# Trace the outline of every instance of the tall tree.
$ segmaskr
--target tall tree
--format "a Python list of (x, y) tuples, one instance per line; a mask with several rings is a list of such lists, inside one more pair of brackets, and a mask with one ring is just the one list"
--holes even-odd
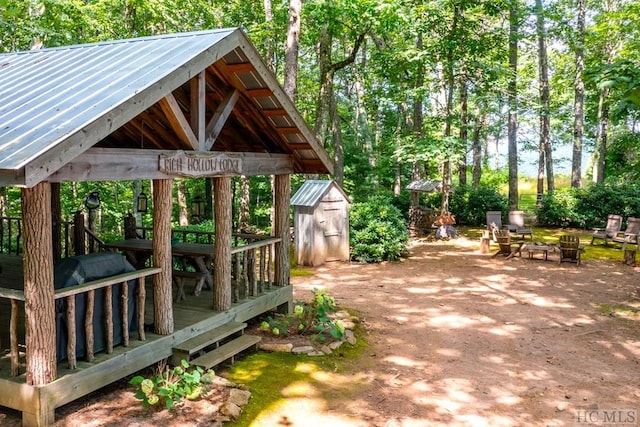
[(584, 126), (584, 92), (585, 88), (583, 75), (584, 71), (584, 62), (585, 20), (586, 11), (585, 4), (585, 0), (577, 0), (576, 38), (575, 55), (574, 105), (574, 124), (571, 177), (571, 186), (578, 189), (581, 185), (582, 161)]
[[(544, 12), (542, 0), (536, 0), (536, 24), (538, 44), (538, 54), (540, 113), (539, 118), (540, 127), (539, 132), (539, 140), (540, 152), (544, 154), (541, 158), (543, 158), (547, 175), (547, 187), (550, 194), (555, 190), (553, 168), (552, 149), (550, 135), (550, 103), (547, 48), (546, 34)], [(539, 175), (537, 193), (543, 194), (543, 184)]]
[(519, 25), (519, 21), (518, 0), (511, 0), (509, 12), (509, 41), (508, 45), (509, 67), (510, 75), (508, 83), (507, 92), (509, 110), (508, 121), (508, 158), (509, 190), (508, 197), (509, 199), (510, 209), (515, 210), (518, 208), (518, 157), (517, 138), (518, 116), (517, 112), (518, 108), (517, 91), (518, 51)]
[(286, 94), (295, 102), (297, 93), (297, 76), (298, 64), (299, 46), (301, 26), (301, 20), (302, 0), (290, 0), (288, 17), (287, 37), (285, 51), (285, 60), (284, 89)]

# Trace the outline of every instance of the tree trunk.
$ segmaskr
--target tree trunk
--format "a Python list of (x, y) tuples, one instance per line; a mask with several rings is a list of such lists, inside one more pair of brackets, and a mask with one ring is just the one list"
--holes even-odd
[(331, 51), (332, 37), (328, 30), (328, 24), (322, 26), (321, 38), (319, 42), (318, 65), (320, 76), (320, 85), (318, 97), (316, 103), (316, 118), (314, 130), (321, 143), (325, 145), (327, 133), (329, 112), (333, 89), (333, 71), (331, 67)]
[(250, 177), (242, 175), (241, 178), (241, 186), (239, 208), (239, 215), (238, 219), (239, 229), (242, 232), (248, 232), (251, 230), (250, 217)]
[(465, 151), (462, 154), (458, 167), (459, 186), (463, 186), (467, 185), (467, 161), (466, 152), (468, 144), (468, 94), (467, 77), (465, 72), (463, 72), (460, 78), (460, 126), (459, 135)]
[(62, 258), (62, 250), (61, 227), (62, 219), (61, 214), (60, 183), (51, 183), (51, 206), (52, 228), (52, 254), (54, 263)]
[(480, 184), (482, 173), (482, 158), (483, 149), (482, 151), (481, 131), (485, 124), (486, 113), (480, 108), (476, 108), (475, 120), (472, 143), (473, 162), (472, 171), (472, 185), (474, 188), (478, 188)]
[(177, 192), (178, 212), (179, 222), (180, 226), (185, 226), (189, 225), (189, 210), (186, 193), (186, 187), (185, 180), (179, 179), (177, 182)]
[(26, 339), (26, 382), (30, 385), (43, 385), (54, 381), (57, 377), (56, 350), (55, 302), (54, 297), (54, 273), (52, 251), (52, 219), (49, 211), (51, 207), (51, 192), (49, 183), (41, 183), (31, 188), (22, 188), (22, 213), (24, 233), (24, 253), (23, 257)]
[(517, 0), (512, 0), (509, 15), (509, 65), (510, 75), (507, 92), (509, 109), (508, 126), (508, 149), (509, 191), (508, 197), (511, 210), (517, 210), (518, 206), (518, 189), (517, 136), (517, 110), (518, 106), (517, 97), (517, 71), (518, 49), (518, 19)]
[(339, 186), (343, 187), (344, 175), (344, 144), (342, 136), (341, 126), (335, 93), (332, 92), (331, 97), (331, 113), (332, 133), (334, 149), (334, 179)]
[(275, 244), (275, 263), (274, 267), (275, 273), (275, 286), (285, 286), (289, 285), (290, 277), (289, 256), (290, 240), (290, 226), (289, 221), (290, 195), (291, 191), (290, 186), (290, 175), (276, 175), (274, 180), (275, 188), (275, 192), (274, 209), (275, 213), (274, 224), (275, 237), (280, 238), (282, 242)]
[(575, 63), (576, 67), (574, 85), (574, 130), (572, 160), (572, 167), (571, 186), (577, 188), (581, 188), (582, 149), (583, 145), (584, 123), (584, 82), (583, 78), (584, 66), (584, 50), (585, 28), (585, 4), (584, 0), (577, 0), (577, 18), (576, 29), (577, 33), (575, 53)]
[(172, 179), (153, 179), (153, 186), (153, 262), (154, 266), (162, 269), (158, 274), (153, 276), (154, 322), (154, 333), (161, 335), (168, 335), (174, 332), (174, 323), (172, 305), (172, 274), (171, 225), (172, 201)]
[(605, 177), (606, 156), (607, 148), (608, 131), (609, 121), (609, 106), (608, 108), (610, 89), (605, 87), (600, 94), (598, 109), (598, 127), (595, 152), (596, 161), (594, 167), (593, 179), (595, 183), (600, 184), (604, 183)]
[(543, 157), (547, 174), (547, 187), (550, 194), (555, 190), (554, 179), (551, 142), (550, 135), (550, 120), (548, 64), (546, 42), (546, 35), (544, 19), (544, 12), (542, 4), (542, 0), (536, 0), (537, 26), (538, 48), (539, 82), (540, 100), (541, 108), (539, 120), (540, 124), (540, 145), (543, 149), (544, 153)]
[(287, 41), (285, 51), (284, 89), (285, 92), (295, 103), (297, 95), (297, 69), (299, 50), (299, 42), (301, 23), (301, 18), (302, 0), (290, 0), (289, 11), (289, 17), (287, 35)]
[(217, 311), (225, 311), (229, 310), (232, 301), (231, 278), (232, 257), (231, 255), (232, 233), (232, 201), (231, 178), (227, 177), (215, 177), (214, 180), (215, 217), (216, 239), (214, 258), (214, 294), (213, 309)]
[(268, 68), (274, 72), (276, 72), (274, 62), (274, 49), (273, 42), (275, 35), (273, 29), (273, 16), (271, 0), (263, 0), (263, 2), (265, 13), (265, 22), (267, 37), (265, 41), (266, 46), (265, 57), (265, 62)]

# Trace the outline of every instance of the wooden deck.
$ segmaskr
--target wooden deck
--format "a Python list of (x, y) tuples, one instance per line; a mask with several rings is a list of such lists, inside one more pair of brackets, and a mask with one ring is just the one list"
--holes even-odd
[[(8, 352), (4, 350), (8, 345), (7, 341), (1, 341), (0, 373), (0, 405), (22, 411), (24, 425), (33, 425), (39, 414), (50, 412), (52, 408), (57, 408), (171, 356), (173, 346), (209, 330), (219, 327), (231, 321), (243, 322), (277, 308), (289, 310), (293, 297), (292, 286), (277, 287), (273, 286), (266, 289), (258, 296), (245, 298), (233, 304), (230, 310), (223, 312), (214, 312), (211, 308), (213, 304), (213, 291), (204, 289), (198, 297), (190, 295), (191, 284), (187, 284), (187, 299), (173, 304), (174, 325), (174, 334), (162, 336), (147, 332), (145, 341), (139, 341), (137, 332), (132, 332), (129, 347), (115, 346), (111, 354), (96, 353), (94, 361), (90, 363), (78, 358), (76, 369), (70, 370), (66, 360), (58, 363), (58, 379), (46, 385), (37, 387), (27, 385), (24, 370), (24, 347), (20, 347), (20, 375), (12, 377)], [(20, 271), (8, 267), (8, 261), (0, 259), (0, 265), (4, 265), (2, 275), (1, 286), (8, 287), (11, 275), (20, 275)], [(145, 324), (151, 324), (153, 315), (153, 293), (148, 282), (145, 312)], [(0, 329), (6, 329), (7, 314), (4, 310), (0, 310)]]

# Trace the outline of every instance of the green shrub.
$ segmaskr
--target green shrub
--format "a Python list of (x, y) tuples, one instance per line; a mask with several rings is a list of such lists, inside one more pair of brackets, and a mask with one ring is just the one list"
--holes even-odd
[(344, 333), (344, 326), (341, 322), (331, 318), (330, 314), (335, 313), (337, 308), (334, 297), (330, 296), (326, 290), (313, 289), (314, 298), (308, 303), (300, 301), (296, 302), (293, 313), (287, 314), (276, 314), (274, 317), (270, 316), (265, 320), (261, 322), (260, 328), (265, 332), (270, 331), (273, 335), (280, 336), (287, 336), (291, 334), (312, 334), (314, 340), (321, 341), (326, 341), (328, 335), (337, 340), (343, 339)]
[(198, 367), (191, 369), (188, 362), (184, 360), (181, 361), (181, 366), (170, 368), (165, 360), (159, 363), (155, 374), (149, 378), (138, 375), (133, 377), (129, 382), (138, 389), (134, 396), (142, 401), (144, 406), (151, 406), (159, 403), (163, 404), (165, 408), (169, 410), (183, 398), (190, 400), (196, 400), (207, 392), (203, 386), (214, 372), (209, 370), (206, 377), (202, 368)]
[(508, 210), (508, 201), (507, 197), (500, 193), (496, 187), (482, 185), (477, 188), (466, 186), (457, 187), (451, 195), (450, 202), (450, 211), (456, 218), (458, 224), (474, 225), (478, 226), (486, 224), (486, 211), (502, 211), (504, 215)]
[(405, 245), (408, 240), (408, 234), (406, 222), (400, 210), (392, 204), (388, 198), (375, 196), (366, 202), (353, 204), (350, 213), (350, 235), (351, 259), (361, 262), (380, 262), (388, 260), (396, 260), (406, 255), (408, 251)]
[(608, 214), (619, 214), (625, 218), (640, 216), (640, 200), (638, 196), (640, 189), (636, 184), (606, 185), (593, 185), (584, 189), (575, 189), (571, 188), (561, 189), (552, 194), (547, 194), (543, 196), (541, 203), (536, 212), (538, 221), (542, 225), (552, 226), (589, 228), (605, 226)]

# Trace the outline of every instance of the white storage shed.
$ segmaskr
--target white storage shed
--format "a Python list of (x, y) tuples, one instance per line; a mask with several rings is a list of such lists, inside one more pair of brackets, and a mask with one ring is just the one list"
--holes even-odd
[(291, 204), (294, 208), (294, 238), (295, 258), (298, 265), (311, 266), (318, 266), (330, 261), (346, 261), (350, 260), (349, 241), (349, 210), (350, 200), (343, 190), (334, 180), (307, 180), (294, 195), (291, 200)]

